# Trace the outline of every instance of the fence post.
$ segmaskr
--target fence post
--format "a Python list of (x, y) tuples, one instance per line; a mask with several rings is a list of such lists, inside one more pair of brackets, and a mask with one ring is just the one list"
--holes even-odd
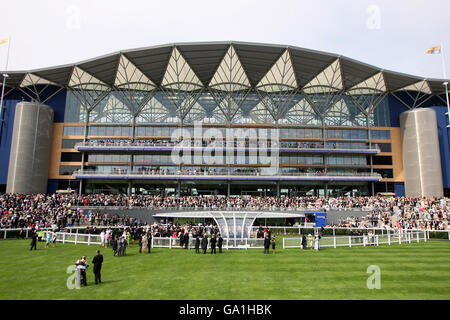
[(172, 246), (172, 237), (170, 237), (169, 240), (169, 247), (171, 250)]
[(283, 238), (283, 249), (285, 249), (285, 238)]
[(379, 235), (376, 235), (376, 245), (379, 246)]
[(349, 246), (351, 249), (352, 245), (352, 240), (350, 235), (349, 237)]
[(448, 231), (448, 237), (450, 241), (450, 231)]
[[(26, 233), (26, 238), (28, 238), (28, 234), (29, 230), (27, 228)], [(450, 239), (450, 232), (449, 234), (449, 241)]]
[(417, 243), (421, 242), (420, 241), (419, 234), (418, 232), (416, 233)]
[(367, 236), (363, 235), (363, 245), (365, 248), (366, 244), (366, 237)]
[(154, 239), (152, 235), (151, 240), (151, 244), (150, 245), (152, 249), (154, 246)]
[(403, 243), (401, 242), (402, 234), (403, 233), (399, 232), (399, 244)]
[(427, 231), (424, 231), (424, 242), (427, 242)]
[(334, 243), (334, 248), (336, 248), (336, 237), (333, 237)]
[(63, 237), (62, 242), (64, 245), (65, 241), (65, 233), (63, 233)]
[(78, 237), (78, 233), (76, 233), (75, 236), (75, 246), (77, 243)]
[(91, 234), (88, 234), (88, 245), (90, 245)]
[(4, 233), (4, 239), (6, 239), (6, 236), (7, 232), (5, 228)]

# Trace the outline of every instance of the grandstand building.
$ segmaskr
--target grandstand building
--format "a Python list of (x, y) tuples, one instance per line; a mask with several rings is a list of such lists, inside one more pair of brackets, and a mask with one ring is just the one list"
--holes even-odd
[(349, 195), (372, 195), (382, 192), (393, 192), (399, 196), (441, 196), (450, 190), (449, 151), (444, 80), (418, 77), (385, 70), (338, 55), (289, 46), (235, 42), (173, 44), (123, 51), (69, 65), (26, 71), (8, 72), (0, 127), (0, 191), (25, 193), (48, 192), (69, 188), (84, 193), (256, 195), (307, 195), (326, 196)]

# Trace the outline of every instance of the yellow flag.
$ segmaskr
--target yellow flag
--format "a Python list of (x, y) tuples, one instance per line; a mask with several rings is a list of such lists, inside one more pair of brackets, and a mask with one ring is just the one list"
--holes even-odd
[(5, 39), (0, 39), (0, 45), (3, 44), (5, 44), (9, 42), (10, 38), (3, 38)]

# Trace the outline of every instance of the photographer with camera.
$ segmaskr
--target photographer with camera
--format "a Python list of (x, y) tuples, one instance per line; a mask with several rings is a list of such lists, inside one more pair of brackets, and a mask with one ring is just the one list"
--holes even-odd
[(82, 258), (76, 261), (77, 271), (79, 272), (80, 276), (80, 285), (84, 285), (87, 286), (86, 275), (86, 268), (89, 266), (87, 260), (86, 261), (86, 256), (82, 256)]

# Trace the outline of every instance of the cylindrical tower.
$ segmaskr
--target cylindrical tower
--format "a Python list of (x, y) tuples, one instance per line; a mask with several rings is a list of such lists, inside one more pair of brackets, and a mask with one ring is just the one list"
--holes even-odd
[(16, 106), (12, 140), (9, 164), (7, 184), (7, 193), (20, 193), (25, 194), (46, 193), (47, 189), (49, 162), (53, 125), (54, 112), (52, 108), (36, 102), (19, 102)]
[(405, 176), (405, 193), (407, 197), (443, 197), (443, 187), (439, 143), (436, 114), (434, 110), (429, 108), (420, 108), (404, 112), (400, 116), (400, 121), (402, 137), (402, 144), (403, 164)]

